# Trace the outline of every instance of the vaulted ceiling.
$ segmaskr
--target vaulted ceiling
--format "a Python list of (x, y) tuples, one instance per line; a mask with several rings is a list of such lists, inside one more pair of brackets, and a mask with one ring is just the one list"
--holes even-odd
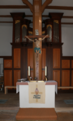
[[(15, 12), (24, 12), (26, 16), (27, 19), (31, 19), (32, 22), (33, 20), (32, 14), (30, 10), (22, 1), (23, 0), (0, 0), (0, 23), (6, 23), (6, 22), (10, 23), (11, 22), (12, 24), (13, 20), (10, 14), (10, 13)], [(44, 19), (48, 18), (49, 11), (50, 12), (59, 12), (57, 13), (61, 12), (59, 13), (64, 13), (63, 15), (62, 22), (61, 20), (62, 24), (73, 24), (73, 0), (52, 0), (52, 3), (47, 6), (42, 15), (43, 15), (42, 19), (44, 20)], [(32, 3), (30, 4), (33, 4), (33, 0), (29, 0), (28, 1)], [(47, 0), (42, 0), (42, 5), (45, 1)]]

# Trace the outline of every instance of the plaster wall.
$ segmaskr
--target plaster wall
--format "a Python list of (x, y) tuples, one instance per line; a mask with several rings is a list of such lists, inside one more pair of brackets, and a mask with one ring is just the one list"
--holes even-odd
[[(10, 43), (12, 42), (12, 32), (13, 34), (12, 30), (13, 26), (12, 23), (4, 24), (6, 23), (0, 23), (0, 56), (11, 56), (12, 54), (12, 47)], [(62, 41), (64, 44), (62, 46), (62, 55), (65, 56), (73, 56), (73, 26), (71, 25), (62, 25), (61, 32), (62, 35), (61, 36)]]
[(12, 54), (12, 47), (10, 43), (12, 42), (12, 23), (7, 23), (9, 24), (5, 23), (0, 23), (0, 56), (11, 56)]
[(65, 56), (73, 56), (73, 25), (62, 25), (62, 29), (61, 30), (62, 34), (61, 38), (62, 37), (61, 39), (64, 44), (62, 46), (62, 55)]

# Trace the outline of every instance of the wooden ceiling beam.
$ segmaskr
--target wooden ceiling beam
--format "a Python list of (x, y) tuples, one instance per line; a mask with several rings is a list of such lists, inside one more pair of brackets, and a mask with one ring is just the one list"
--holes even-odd
[[(29, 9), (29, 7), (25, 5), (0, 5), (0, 9)], [(73, 7), (67, 6), (48, 6), (44, 9), (53, 9), (66, 10), (73, 10)]]

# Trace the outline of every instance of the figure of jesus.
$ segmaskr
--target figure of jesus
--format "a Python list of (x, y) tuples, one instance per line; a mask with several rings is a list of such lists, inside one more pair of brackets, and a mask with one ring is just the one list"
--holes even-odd
[(32, 39), (31, 39), (27, 36), (25, 36), (28, 40), (34, 42), (35, 44), (34, 52), (36, 53), (36, 61), (40, 60), (39, 59), (38, 57), (40, 56), (38, 55), (42, 53), (42, 51), (40, 47), (40, 42), (44, 40), (48, 35), (44, 36), (46, 37), (40, 39), (40, 40), (36, 38)]

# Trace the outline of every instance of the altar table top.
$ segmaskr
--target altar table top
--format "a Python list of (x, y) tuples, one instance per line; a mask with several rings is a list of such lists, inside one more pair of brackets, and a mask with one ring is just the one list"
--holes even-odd
[[(44, 81), (45, 83), (45, 85), (57, 85), (57, 82), (53, 80), (49, 81)], [(20, 82), (17, 82), (16, 85), (29, 85), (27, 84), (33, 81), (33, 83), (34, 83), (33, 79), (32, 81), (28, 81), (22, 82), (24, 81)], [(42, 83), (42, 81), (38, 81), (40, 82), (36, 82), (38, 83)]]
[[(16, 93), (18, 93), (20, 91), (19, 86), (24, 85), (24, 86), (27, 86), (29, 83), (31, 83), (30, 81), (25, 81), (25, 82), (22, 81), (22, 82), (18, 82), (16, 83)], [(44, 81), (45, 82), (45, 86), (50, 86), (50, 85), (54, 85), (55, 86), (55, 91), (57, 95), (57, 82), (53, 80), (49, 80), (49, 81)], [(42, 83), (42, 81), (40, 81), (36, 83)], [(33, 82), (33, 83), (35, 83)], [(33, 80), (32, 80), (33, 81)]]

